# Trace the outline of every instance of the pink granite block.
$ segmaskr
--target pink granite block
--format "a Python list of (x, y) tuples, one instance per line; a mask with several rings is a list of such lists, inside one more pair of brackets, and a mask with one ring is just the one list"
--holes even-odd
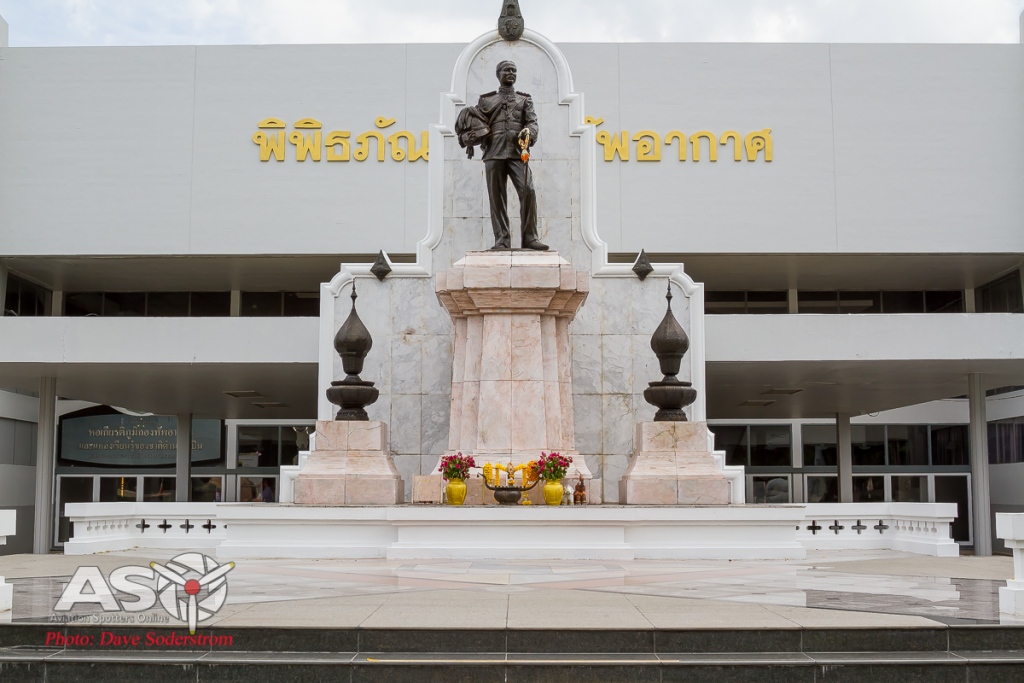
[(304, 477), (300, 475), (294, 482), (293, 494), (295, 503), (301, 505), (320, 505), (339, 506), (345, 504), (346, 484), (344, 477), (330, 477), (326, 478), (312, 477)]
[(541, 320), (538, 314), (514, 314), (509, 316), (510, 324), (511, 380), (543, 380), (544, 373), (543, 344), (541, 334)]
[(459, 450), (459, 441), (462, 431), (463, 386), (461, 382), (457, 383), (453, 383), (450, 401), (450, 417), (448, 447), (451, 450)]
[(571, 382), (559, 382), (561, 430), (563, 440), (559, 447), (565, 450), (571, 450), (575, 449), (575, 442), (574, 411), (572, 387)]
[(477, 447), (481, 449), (510, 450), (512, 446), (512, 381), (480, 381), (479, 413), (477, 421), (478, 427), (478, 436)]
[(577, 271), (576, 276), (576, 291), (582, 293), (589, 293), (590, 289), (590, 276), (588, 272), (584, 271)]
[(511, 372), (512, 354), (511, 346), (512, 324), (511, 315), (491, 315), (484, 317), (481, 344), (482, 348), (480, 376), (481, 380), (512, 380)]
[(442, 502), (442, 492), (444, 481), (440, 475), (417, 475), (413, 477), (412, 498), (412, 503), (439, 504)]
[(442, 271), (437, 273), (435, 277), (435, 292), (442, 292), (447, 291), (448, 271)]
[(730, 498), (729, 482), (723, 477), (708, 477), (704, 478), (680, 478), (678, 484), (678, 496), (677, 503), (681, 505), (729, 505)]
[(466, 257), (456, 262), (456, 267), (460, 264), (467, 266), (502, 266), (511, 267), (513, 260), (513, 252), (492, 251), (488, 250), (486, 251), (471, 251), (467, 252)]
[(463, 276), (463, 284), (466, 289), (486, 289), (507, 288), (511, 286), (511, 268), (507, 266), (489, 265), (478, 266), (474, 264), (466, 266)]
[(347, 505), (395, 505), (404, 501), (404, 486), (400, 478), (390, 477), (360, 476), (347, 478), (345, 496)]
[(348, 428), (346, 422), (332, 421), (317, 421), (316, 430), (316, 449), (326, 451), (343, 451), (348, 449)]
[(354, 451), (383, 451), (387, 449), (386, 432), (386, 425), (379, 421), (354, 422), (344, 422), (348, 427), (348, 449)]
[(553, 449), (565, 449), (565, 442), (562, 430), (562, 411), (560, 403), (561, 394), (558, 382), (544, 381), (543, 386), (544, 413), (546, 430), (546, 447)]
[(636, 445), (638, 443), (640, 452), (671, 451), (676, 451), (675, 422), (657, 422), (650, 421), (637, 423)]
[(478, 434), (480, 429), (479, 420), (479, 406), (480, 382), (463, 382), (461, 431), (459, 435), (458, 446), (453, 446), (452, 450), (461, 450), (465, 452), (471, 452), (479, 446)]
[(449, 270), (447, 271), (446, 280), (446, 290), (451, 291), (460, 290), (464, 289), (464, 268), (460, 266), (454, 266)]
[(557, 265), (530, 265), (528, 266), (514, 266), (511, 271), (511, 287), (516, 288), (558, 288), (560, 284), (560, 271)]
[(620, 502), (632, 505), (676, 505), (678, 497), (676, 477), (666, 478), (645, 477), (637, 479), (623, 479), (620, 486)]
[(545, 381), (559, 382), (558, 363), (558, 347), (556, 318), (549, 316), (541, 316), (540, 321), (540, 330), (542, 361), (542, 374)]
[(511, 446), (513, 450), (522, 451), (540, 450), (548, 447), (546, 440), (547, 423), (545, 414), (544, 385), (543, 381), (512, 381), (511, 388), (512, 427), (511, 434)]
[(680, 476), (696, 475), (721, 476), (721, 472), (718, 468), (716, 461), (710, 452), (695, 452), (677, 451), (675, 454), (676, 468)]
[(463, 381), (478, 381), (481, 377), (482, 350), (483, 336), (483, 316), (474, 316), (466, 320), (465, 367)]
[(676, 450), (683, 451), (710, 451), (709, 444), (708, 430), (705, 422), (674, 422), (675, 435), (676, 443)]
[(562, 290), (575, 290), (577, 281), (576, 271), (568, 263), (559, 267), (559, 281), (558, 288)]

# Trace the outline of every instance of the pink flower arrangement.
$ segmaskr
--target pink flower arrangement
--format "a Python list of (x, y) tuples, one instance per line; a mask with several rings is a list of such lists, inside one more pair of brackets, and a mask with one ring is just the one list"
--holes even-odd
[(561, 456), (558, 452), (546, 453), (542, 452), (541, 457), (537, 462), (537, 472), (539, 477), (547, 481), (559, 481), (564, 478), (572, 461), (571, 457)]
[(464, 480), (468, 478), (470, 468), (476, 467), (473, 456), (465, 456), (460, 452), (456, 454), (442, 457), (440, 465), (441, 472), (444, 479), (449, 481), (455, 479)]

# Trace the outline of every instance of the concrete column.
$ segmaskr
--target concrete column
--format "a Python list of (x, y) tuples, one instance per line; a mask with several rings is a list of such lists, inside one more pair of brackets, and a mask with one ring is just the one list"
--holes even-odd
[(231, 290), (230, 295), (230, 306), (229, 315), (232, 317), (239, 317), (241, 308), (241, 292), (238, 290)]
[(50, 309), (47, 315), (56, 316), (63, 316), (64, 312), (64, 292), (59, 290), (52, 291), (50, 302)]
[(851, 430), (850, 415), (846, 414), (836, 414), (836, 430), (840, 502), (846, 503), (853, 502)]
[(976, 304), (975, 289), (973, 288), (965, 289), (963, 294), (964, 298), (964, 311), (967, 313), (976, 313)]
[(48, 553), (53, 545), (54, 531), (55, 447), (56, 423), (56, 379), (51, 377), (40, 379), (38, 404), (36, 472), (33, 552), (39, 554)]
[(191, 429), (192, 417), (190, 413), (177, 415), (176, 475), (176, 502), (188, 502), (190, 498), (191, 484), (190, 480), (191, 474), (191, 448), (192, 434)]
[(798, 303), (798, 289), (788, 289), (787, 294), (788, 314), (796, 314), (799, 312)]
[(972, 477), (972, 488), (974, 527), (973, 531), (974, 543), (975, 556), (990, 556), (992, 552), (991, 501), (990, 496), (988, 442), (986, 411), (986, 399), (982, 374), (971, 372), (968, 376), (968, 387), (970, 426), (970, 454)]

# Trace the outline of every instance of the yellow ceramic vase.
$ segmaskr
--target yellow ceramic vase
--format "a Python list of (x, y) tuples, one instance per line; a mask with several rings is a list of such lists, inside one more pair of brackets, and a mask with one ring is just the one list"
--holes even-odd
[(467, 488), (463, 480), (459, 479), (452, 479), (446, 486), (446, 499), (449, 505), (463, 505), (467, 494)]
[(561, 503), (564, 491), (562, 484), (558, 481), (553, 480), (549, 480), (544, 483), (542, 491), (546, 505), (560, 505)]

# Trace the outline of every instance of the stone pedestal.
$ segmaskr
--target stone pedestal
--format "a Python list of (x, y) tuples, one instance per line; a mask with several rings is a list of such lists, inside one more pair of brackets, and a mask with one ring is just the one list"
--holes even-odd
[(635, 454), (620, 483), (620, 502), (636, 505), (726, 505), (730, 503), (730, 484), (710, 451), (707, 426), (701, 422), (643, 422), (637, 425)]
[(999, 588), (999, 608), (1001, 613), (1018, 616), (1024, 616), (1024, 513), (996, 513), (996, 536), (1004, 541), (1006, 547), (1013, 552), (1014, 578), (1007, 581), (1007, 586)]
[(448, 453), (474, 454), (478, 463), (520, 463), (538, 459), (542, 451), (555, 451), (574, 458), (570, 478), (581, 472), (587, 480), (592, 476), (575, 447), (569, 324), (589, 293), (589, 273), (577, 271), (556, 252), (510, 251), (471, 251), (448, 270), (437, 275), (435, 292), (455, 324), (455, 339)]
[(335, 506), (342, 505), (394, 505), (404, 502), (404, 484), (387, 450), (387, 425), (377, 421), (317, 421), (315, 449), (310, 452), (302, 469), (296, 477), (293, 486), (295, 504)]

